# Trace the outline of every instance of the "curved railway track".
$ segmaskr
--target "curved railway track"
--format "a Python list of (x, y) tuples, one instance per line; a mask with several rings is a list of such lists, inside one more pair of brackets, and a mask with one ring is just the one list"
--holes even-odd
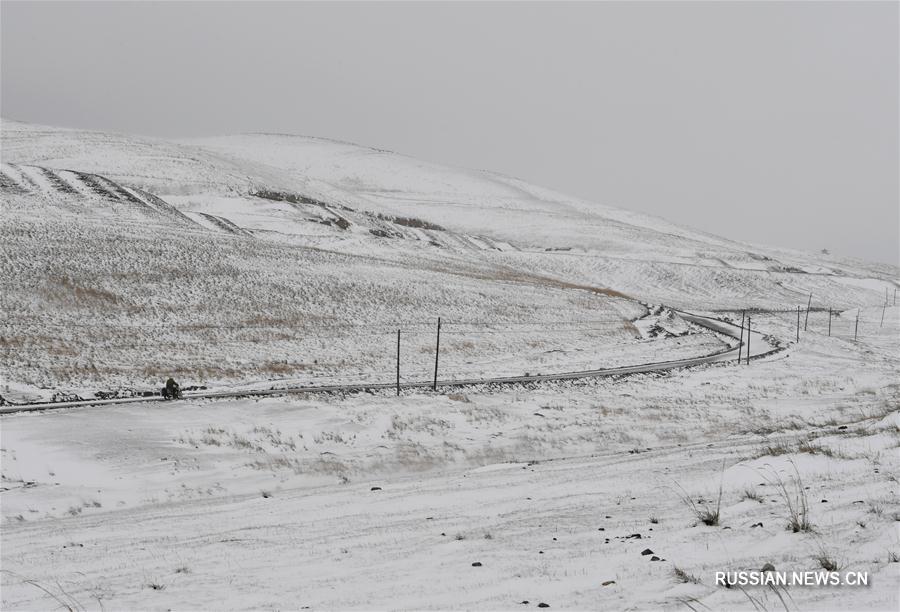
[[(479, 385), (508, 385), (655, 372), (738, 359), (738, 351), (747, 346), (745, 341), (736, 347), (730, 347), (705, 355), (682, 359), (662, 361), (625, 366), (558, 373), (449, 380), (437, 380), (437, 387), (444, 389)], [(202, 399), (221, 399), (260, 396), (344, 392), (361, 392), (394, 389), (398, 386), (392, 383), (367, 383), (275, 388), (254, 390), (231, 390), (186, 392), (179, 401)], [(0, 415), (93, 406), (170, 401), (158, 396), (142, 396), (138, 397), (16, 404), (0, 405)], [(713, 331), (738, 339), (738, 326), (723, 320), (676, 310), (684, 319)], [(771, 344), (760, 332), (752, 332), (755, 338), (751, 345), (751, 358), (758, 358), (782, 350), (781, 346)], [(401, 382), (400, 389), (427, 389), (435, 384), (431, 381)]]

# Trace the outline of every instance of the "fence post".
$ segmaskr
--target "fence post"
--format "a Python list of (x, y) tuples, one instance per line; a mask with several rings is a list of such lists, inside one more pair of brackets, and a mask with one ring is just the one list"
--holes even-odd
[(797, 314), (796, 335), (796, 342), (799, 342), (800, 334), (799, 336), (800, 326), (800, 310), (801, 308), (798, 304), (797, 310)]
[(745, 319), (746, 315), (745, 311), (742, 311), (742, 317), (740, 333), (740, 337), (738, 351), (738, 364), (740, 364), (741, 358), (741, 354), (744, 342), (743, 343), (744, 331)]
[(881, 319), (880, 327), (883, 327), (883, 323), (885, 312), (886, 307), (887, 305), (887, 301), (885, 301), (882, 312)]
[(833, 308), (829, 307), (828, 330), (828, 334), (829, 338), (831, 336), (832, 318), (832, 309)]
[(810, 293), (809, 298), (804, 324), (804, 332), (807, 331), (808, 320), (811, 303), (812, 293)]
[(438, 317), (435, 359), (434, 380), (433, 385), (433, 389), (435, 392), (437, 388), (438, 366), (440, 343), (441, 319), (442, 318)]
[(397, 347), (396, 370), (396, 393), (398, 397), (400, 394), (400, 335), (401, 333), (399, 328), (397, 331)]
[(858, 308), (855, 325), (854, 337), (854, 341), (857, 341), (858, 333), (858, 327), (860, 310)]
[(747, 318), (747, 344), (746, 361), (746, 365), (749, 365), (750, 353), (750, 345), (751, 323), (751, 318), (749, 315)]

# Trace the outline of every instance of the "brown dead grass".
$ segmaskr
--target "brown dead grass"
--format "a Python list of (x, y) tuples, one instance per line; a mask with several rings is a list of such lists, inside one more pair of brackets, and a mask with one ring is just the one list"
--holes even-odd
[[(78, 302), (99, 302), (107, 304), (119, 304), (119, 297), (114, 293), (101, 289), (87, 286), (70, 278), (57, 276), (48, 279), (49, 286), (45, 292), (49, 298), (71, 297)], [(49, 288), (55, 285), (60, 291)]]

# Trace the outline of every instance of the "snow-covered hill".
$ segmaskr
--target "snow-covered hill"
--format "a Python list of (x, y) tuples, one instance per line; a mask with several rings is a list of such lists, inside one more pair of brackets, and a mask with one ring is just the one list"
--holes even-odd
[[(355, 145), (294, 136), (252, 135), (178, 142), (4, 122), (0, 144), (0, 397), (14, 401), (156, 392), (169, 375), (187, 385), (246, 389), (312, 384), (385, 382), (394, 379), (398, 328), (403, 381), (428, 381), (434, 372), (436, 317), (442, 317), (441, 379), (561, 372), (681, 359), (721, 352), (738, 342), (671, 308), (678, 307), (740, 322), (745, 308), (753, 319), (753, 342), (782, 349), (739, 366), (732, 361), (662, 372), (515, 386), (357, 393), (101, 405), (2, 416), (2, 607), (6, 609), (304, 608), (323, 609), (898, 609), (898, 484), (898, 307), (885, 307), (900, 279), (898, 268), (725, 240), (666, 221), (575, 199), (487, 172), (449, 168)], [(772, 566), (781, 571), (868, 571), (870, 587), (726, 588), (715, 584), (714, 573)], [(798, 327), (811, 292), (812, 308)]]
[(665, 304), (698, 310), (793, 309), (813, 295), (813, 306), (843, 309), (880, 303), (896, 287), (900, 272), (893, 267), (736, 243), (655, 218), (573, 198), (497, 174), (441, 166), (385, 151), (317, 138), (257, 134), (178, 142), (3, 121), (0, 190), (3, 196), (2, 261), (4, 373), (14, 387), (79, 390), (101, 387), (151, 385), (168, 371), (200, 383), (244, 382), (268, 378), (379, 378), (392, 369), (387, 335), (402, 327), (410, 335), (407, 377), (428, 378), (434, 320), (440, 315), (448, 326), (446, 366), (455, 373), (513, 374), (609, 364), (612, 354), (647, 361), (715, 349), (721, 340), (704, 333), (646, 338), (652, 323), (630, 324), (647, 312), (643, 304)]

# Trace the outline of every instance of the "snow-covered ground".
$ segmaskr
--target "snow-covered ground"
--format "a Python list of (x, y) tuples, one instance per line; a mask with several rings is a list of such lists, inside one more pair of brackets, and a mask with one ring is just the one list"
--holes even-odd
[[(698, 357), (721, 351), (735, 340), (688, 321), (675, 308), (739, 323), (744, 310), (752, 319), (754, 356), (766, 345), (781, 349), (747, 364), (717, 363), (666, 372), (498, 387), (474, 386), (444, 392), (362, 393), (99, 406), (2, 417), (2, 609), (299, 609), (531, 609), (543, 603), (555, 609), (888, 609), (900, 607), (900, 492), (896, 478), (900, 461), (900, 308), (892, 304), (900, 270), (890, 266), (728, 241), (657, 219), (577, 200), (497, 174), (444, 167), (346, 143), (271, 134), (175, 142), (2, 122), (0, 303), (0, 397), (16, 402), (158, 389), (167, 376), (212, 389), (253, 389), (292, 385), (390, 382), (394, 377), (396, 330), (402, 329), (402, 381), (431, 379), (437, 316), (442, 318), (440, 378), (483, 378), (584, 370)], [(715, 571), (751, 569), (815, 570), (834, 562), (843, 571), (868, 571), (870, 587), (727, 588), (715, 585)], [(812, 293), (812, 310), (796, 343), (797, 309)], [(790, 509), (804, 506), (808, 525), (789, 531)], [(717, 521), (700, 520), (718, 506)]]
[[(47, 608), (53, 595), (89, 608), (390, 608), (519, 609), (543, 603), (562, 609), (710, 607), (782, 609), (781, 596), (789, 609), (897, 609), (900, 496), (896, 476), (900, 463), (897, 308), (891, 311), (884, 330), (857, 342), (810, 331), (786, 351), (746, 366), (722, 364), (669, 373), (491, 391), (477, 388), (450, 395), (419, 394), (219, 401), (139, 407), (103, 407), (3, 418), (4, 609)], [(868, 571), (870, 587), (728, 589), (714, 585), (715, 571), (757, 569), (770, 562), (780, 570), (821, 570), (820, 558), (832, 559), (845, 571)], [(788, 531), (789, 510), (779, 491), (779, 479), (808, 502), (811, 531)], [(700, 507), (714, 507), (722, 484), (719, 525), (702, 525), (684, 497)], [(791, 322), (771, 319), (759, 323), (775, 332), (788, 331)]]

